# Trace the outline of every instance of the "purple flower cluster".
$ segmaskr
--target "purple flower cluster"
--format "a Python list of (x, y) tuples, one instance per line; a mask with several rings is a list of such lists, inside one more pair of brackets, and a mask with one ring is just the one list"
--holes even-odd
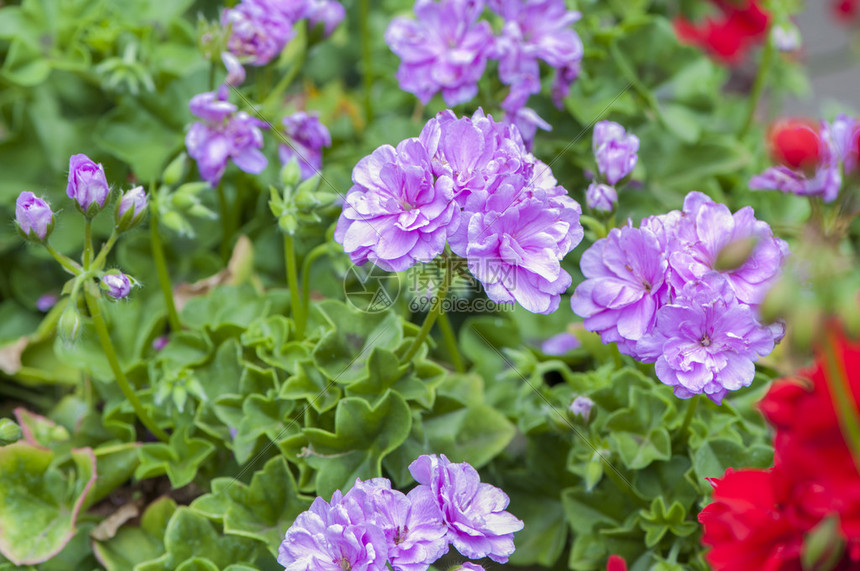
[(833, 202), (839, 194), (843, 180), (843, 175), (848, 176), (857, 171), (860, 139), (860, 120), (841, 115), (831, 123), (822, 120), (817, 136), (819, 143), (816, 163), (810, 168), (793, 168), (785, 164), (772, 167), (751, 179), (749, 185), (754, 190), (775, 190), (803, 196), (819, 196), (826, 202)]
[(241, 61), (256, 66), (265, 65), (280, 54), (293, 36), (293, 25), (300, 20), (307, 19), (313, 24), (323, 23), (326, 35), (330, 34), (345, 16), (343, 6), (335, 0), (242, 0), (235, 7), (224, 10), (221, 20), (221, 25), (230, 30), (226, 49)]
[[(550, 126), (526, 106), (530, 96), (541, 91), (540, 60), (557, 70), (552, 90), (553, 100), (559, 108), (578, 74), (583, 52), (582, 42), (572, 26), (580, 17), (579, 12), (567, 11), (564, 0), (466, 0), (416, 0), (414, 7), (415, 19), (400, 17), (391, 22), (385, 36), (386, 42), (402, 62), (396, 76), (402, 89), (414, 94), (425, 104), (440, 91), (446, 104), (452, 106), (470, 101), (478, 92), (478, 83), (484, 72), (488, 60), (499, 60), (499, 78), (511, 88), (502, 106), (507, 114), (507, 120), (520, 128), (524, 138), (529, 145), (537, 128), (549, 130)], [(488, 22), (480, 18), (486, 5), (504, 20), (500, 34), (495, 37)]]
[[(770, 353), (783, 334), (781, 325), (765, 326), (758, 321), (757, 308), (779, 275), (788, 251), (787, 243), (774, 237), (767, 223), (755, 219), (752, 208), (746, 207), (732, 214), (726, 206), (713, 201), (702, 193), (692, 192), (685, 198), (683, 210), (644, 219), (638, 229), (631, 225), (614, 229), (583, 254), (580, 267), (587, 279), (577, 287), (571, 300), (573, 312), (583, 317), (586, 329), (599, 333), (604, 343), (616, 342), (620, 351), (644, 362), (656, 362), (656, 375), (682, 399), (703, 393), (719, 404), (727, 392), (751, 384), (754, 374), (754, 360)], [(749, 253), (725, 270), (718, 262), (721, 253), (746, 247)]]
[(496, 303), (518, 303), (534, 313), (551, 313), (558, 307), (561, 295), (571, 284), (571, 276), (561, 268), (561, 259), (580, 242), (584, 234), (579, 221), (581, 208), (554, 179), (548, 166), (537, 160), (526, 150), (516, 127), (496, 122), (480, 110), (471, 117), (458, 118), (450, 111), (444, 111), (428, 122), (419, 137), (405, 140), (395, 148), (385, 144), (359, 162), (353, 172), (354, 185), (349, 192), (335, 232), (335, 240), (341, 244), (357, 265), (370, 261), (389, 271), (403, 271), (418, 262), (429, 262), (442, 253), (447, 242), (453, 252), (467, 260), (470, 271), (482, 282), (489, 297)]
[[(423, 571), (445, 554), (451, 544), (463, 555), (471, 559), (490, 558), (503, 564), (514, 551), (513, 533), (522, 529), (523, 523), (507, 511), (508, 497), (499, 489), (482, 482), (476, 470), (467, 463), (451, 463), (444, 455), (440, 457), (423, 455), (410, 465), (409, 470), (419, 484), (407, 494), (392, 489), (388, 479), (358, 480), (348, 493), (335, 492), (330, 503), (318, 497), (308, 510), (299, 515), (287, 531), (279, 550), (278, 562), (289, 571), (304, 571), (308, 569), (350, 569), (358, 571), (385, 571), (389, 566), (395, 571)], [(468, 569), (481, 569), (471, 563)]]
[(331, 146), (331, 137), (329, 131), (319, 120), (318, 116), (301, 111), (285, 117), (282, 121), (289, 144), (283, 144), (279, 146), (279, 156), (282, 163), (286, 164), (295, 158), (300, 166), (302, 180), (307, 179), (315, 175), (322, 167), (322, 148)]
[(598, 169), (598, 179), (589, 186), (586, 192), (586, 201), (589, 207), (596, 210), (609, 211), (613, 210), (617, 201), (617, 192), (615, 186), (632, 172), (638, 160), (639, 139), (635, 135), (627, 133), (624, 127), (617, 123), (610, 121), (602, 121), (595, 124), (593, 136), (593, 149)]
[(218, 184), (230, 158), (243, 171), (257, 175), (264, 170), (267, 164), (267, 159), (260, 150), (263, 146), (263, 138), (260, 129), (268, 127), (265, 123), (250, 116), (246, 112), (237, 112), (237, 107), (228, 101), (228, 88), (223, 84), (216, 92), (208, 92), (194, 96), (189, 103), (191, 113), (203, 120), (193, 124), (186, 136), (186, 145), (189, 155), (196, 160), (202, 178), (214, 186)]

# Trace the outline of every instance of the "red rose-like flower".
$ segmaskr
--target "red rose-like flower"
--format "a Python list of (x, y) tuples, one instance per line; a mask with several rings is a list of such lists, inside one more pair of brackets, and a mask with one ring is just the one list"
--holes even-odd
[(774, 475), (771, 470), (748, 470), (734, 471), (730, 467), (722, 478), (708, 479), (714, 486), (713, 502), (704, 508), (697, 518), (704, 528), (703, 543), (712, 547), (705, 557), (715, 571), (747, 569), (751, 570), (774, 571), (800, 570), (799, 558), (803, 544), (803, 532), (781, 514), (779, 504), (784, 499), (775, 496)]
[(627, 566), (626, 562), (623, 558), (618, 555), (611, 555), (608, 560), (607, 565), (606, 571), (627, 571)]
[(785, 119), (774, 124), (770, 131), (770, 150), (775, 161), (795, 170), (801, 170), (814, 169), (821, 161), (824, 152), (819, 125), (812, 121), (803, 119)]
[(749, 49), (766, 38), (770, 15), (759, 5), (758, 0), (741, 0), (733, 2), (725, 0), (711, 0), (713, 4), (720, 10), (720, 14), (701, 23), (694, 23), (684, 18), (678, 18), (675, 22), (676, 33), (682, 41), (700, 47), (716, 58), (728, 64), (736, 64), (743, 60)]

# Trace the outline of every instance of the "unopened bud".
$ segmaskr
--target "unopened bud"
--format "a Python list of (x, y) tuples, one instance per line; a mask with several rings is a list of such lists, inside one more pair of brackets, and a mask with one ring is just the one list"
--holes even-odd
[(115, 212), (115, 223), (119, 232), (125, 232), (135, 227), (142, 221), (145, 216), (148, 204), (146, 194), (142, 186), (138, 186), (126, 192), (122, 195)]
[(187, 169), (187, 153), (181, 153), (173, 160), (169, 164), (163, 172), (163, 182), (167, 185), (176, 185), (184, 176)]
[(66, 343), (70, 344), (76, 341), (80, 334), (81, 326), (81, 319), (76, 309), (70, 304), (61, 315), (57, 326), (59, 335)]
[(19, 231), (24, 238), (33, 241), (44, 242), (48, 237), (53, 229), (54, 223), (54, 214), (46, 201), (36, 196), (31, 192), (25, 191), (20, 194), (16, 202), (16, 224)]
[(21, 427), (9, 418), (2, 418), (0, 421), (0, 445), (5, 445), (13, 443), (21, 439), (22, 433)]
[(845, 545), (840, 533), (838, 516), (829, 516), (824, 519), (806, 535), (801, 556), (801, 560), (804, 569), (833, 569), (840, 560), (844, 552)]
[(70, 157), (67, 191), (68, 197), (74, 200), (79, 210), (87, 217), (94, 217), (106, 204), (110, 191), (102, 165), (94, 162), (82, 153)]
[(294, 187), (301, 179), (301, 170), (297, 160), (294, 158), (286, 163), (281, 170), (280, 175), (281, 182), (284, 187)]
[(731, 272), (736, 270), (743, 266), (750, 257), (758, 242), (758, 238), (750, 237), (733, 241), (722, 248), (718, 254), (714, 264), (714, 270), (721, 272)]
[(100, 282), (100, 287), (111, 297), (115, 299), (122, 299), (128, 296), (132, 287), (131, 279), (126, 275), (120, 272), (110, 272), (103, 275)]
[(576, 397), (571, 404), (569, 408), (574, 417), (581, 417), (584, 422), (588, 422), (591, 410), (594, 404), (594, 403), (590, 398), (581, 395)]

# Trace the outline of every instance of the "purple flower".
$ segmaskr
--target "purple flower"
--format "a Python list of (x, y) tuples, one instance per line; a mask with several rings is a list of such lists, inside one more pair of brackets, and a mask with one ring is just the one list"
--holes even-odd
[(589, 208), (596, 210), (611, 212), (615, 207), (618, 201), (617, 192), (613, 186), (597, 183), (591, 183), (586, 192), (586, 202)]
[(488, 557), (500, 563), (505, 563), (514, 551), (513, 533), (523, 529), (523, 522), (506, 511), (510, 499), (503, 491), (491, 485), (481, 482), (478, 472), (468, 463), (452, 463), (444, 456), (422, 455), (409, 466), (409, 471), (419, 484), (427, 489), (442, 512), (444, 521), (448, 528), (448, 537), (452, 545), (464, 556), (473, 559)]
[(388, 547), (388, 560), (395, 571), (423, 571), (448, 551), (447, 530), (440, 508), (427, 487), (418, 486), (407, 495), (391, 489), (389, 480), (381, 477), (363, 482), (358, 479), (354, 486), (344, 497), (344, 504), (354, 513), (363, 513), (367, 522), (377, 526), (384, 534)]
[(417, 138), (402, 141), (396, 148), (384, 144), (359, 162), (353, 170), (352, 178), (354, 185), (347, 194), (344, 209), (338, 221), (334, 236), (335, 240), (342, 245), (354, 263), (361, 265), (369, 261), (389, 271), (403, 271), (418, 262), (429, 262), (443, 251), (450, 225), (459, 223), (458, 210), (451, 178), (444, 177), (434, 180), (428, 152)]
[(132, 228), (141, 222), (145, 214), (148, 204), (146, 194), (142, 186), (137, 186), (124, 193), (119, 201), (115, 215), (115, 220), (117, 228), (121, 231), (126, 231)]
[(580, 268), (587, 279), (576, 288), (571, 300), (572, 310), (583, 319), (586, 330), (598, 332), (604, 344), (616, 342), (620, 351), (636, 357), (635, 343), (654, 328), (657, 310), (666, 300), (668, 289), (664, 280), (668, 263), (664, 252), (655, 236), (649, 231), (626, 226), (612, 229), (607, 237), (596, 241), (581, 257)]
[(772, 351), (774, 346), (773, 333), (757, 321), (753, 309), (737, 300), (727, 280), (715, 272), (703, 280), (687, 284), (672, 303), (661, 308), (658, 314), (655, 334), (662, 344), (662, 353), (656, 362), (656, 374), (663, 383), (673, 387), (676, 397), (685, 398), (704, 393), (718, 405), (728, 391), (751, 385), (755, 372), (754, 361)]
[(227, 71), (227, 75), (225, 81), (226, 84), (232, 86), (237, 86), (244, 82), (246, 75), (244, 68), (234, 54), (230, 52), (222, 52), (221, 57)]
[(307, 9), (305, 15), (313, 26), (322, 23), (324, 27), (324, 35), (329, 36), (345, 17), (345, 11), (342, 5), (337, 0), (308, 0)]
[(590, 398), (580, 395), (575, 398), (570, 405), (569, 409), (574, 416), (580, 416), (583, 420), (588, 421), (592, 407), (593, 407), (594, 403)]
[(529, 96), (540, 91), (539, 59), (557, 69), (556, 83), (554, 87), (555, 103), (560, 106), (560, 98), (565, 97), (570, 84), (577, 76), (580, 62), (583, 56), (583, 44), (571, 25), (580, 19), (579, 12), (567, 11), (564, 0), (491, 0), (489, 4), (491, 9), (498, 13), (505, 21), (501, 35), (497, 40), (500, 80), (512, 88), (502, 107), (507, 111), (513, 113), (525, 104)]
[(732, 214), (726, 206), (715, 202), (701, 192), (690, 192), (685, 199), (683, 210), (677, 230), (677, 239), (680, 243), (669, 257), (669, 264), (683, 282), (672, 284), (678, 289), (685, 283), (696, 281), (713, 271), (718, 255), (727, 245), (746, 240), (755, 240), (755, 245), (746, 261), (737, 268), (723, 274), (740, 302), (753, 305), (761, 303), (770, 288), (778, 278), (785, 259), (788, 254), (788, 246), (783, 240), (774, 237), (768, 223), (755, 219), (752, 207), (745, 207)]
[(580, 340), (575, 336), (567, 332), (562, 332), (544, 341), (541, 346), (541, 350), (544, 354), (557, 356), (561, 356), (581, 346)]
[(279, 158), (284, 165), (295, 157), (300, 166), (302, 179), (307, 179), (315, 175), (322, 167), (322, 148), (331, 146), (331, 138), (328, 130), (319, 120), (317, 116), (301, 111), (283, 118), (283, 123), (286, 135), (290, 141), (290, 145), (279, 145)]
[(459, 568), (460, 570), (473, 571), (485, 571), (484, 567), (474, 563), (470, 562), (463, 562)]
[(385, 40), (395, 54), (400, 57), (401, 63), (396, 76), (402, 89), (416, 95), (425, 105), (440, 90), (447, 105), (452, 106), (470, 101), (478, 92), (477, 83), (482, 76), (493, 45), (493, 37), (489, 24), (485, 21), (477, 22), (484, 6), (484, 0), (416, 0), (414, 7), (415, 19), (399, 17), (393, 20), (386, 31)]
[(29, 240), (42, 241), (46, 240), (53, 228), (54, 220), (54, 214), (46, 201), (36, 196), (32, 192), (24, 191), (18, 197), (16, 201), (16, 223), (21, 233)]
[(312, 569), (331, 571), (383, 571), (387, 569), (388, 547), (384, 533), (375, 525), (368, 523), (366, 513), (346, 503), (340, 491), (336, 491), (330, 504), (321, 498), (316, 498), (308, 510), (299, 514), (292, 525), (287, 531), (279, 549), (278, 562), (289, 571), (305, 571)]
[(46, 312), (56, 305), (59, 300), (59, 296), (54, 293), (46, 293), (39, 297), (36, 303), (36, 307), (39, 311)]
[(290, 18), (288, 13), (281, 9), (279, 3), (268, 0), (243, 0), (233, 8), (224, 9), (220, 23), (231, 31), (227, 43), (228, 50), (239, 59), (256, 66), (263, 66), (279, 55), (293, 36), (292, 26), (298, 18)]
[(533, 141), (538, 129), (546, 131), (552, 131), (552, 126), (540, 117), (533, 109), (527, 107), (523, 107), (514, 112), (506, 114), (506, 121), (516, 127), (521, 135), (527, 150), (531, 149)]
[(169, 335), (161, 335), (153, 339), (151, 346), (156, 351), (160, 351), (168, 344), (169, 340)]
[(80, 210), (88, 216), (92, 216), (105, 206), (110, 191), (102, 165), (95, 163), (84, 154), (78, 154), (70, 157), (67, 191), (67, 196), (73, 199)]
[(265, 123), (254, 118), (243, 112), (237, 112), (236, 107), (227, 101), (227, 86), (223, 86), (215, 93), (205, 93), (194, 96), (189, 105), (192, 113), (201, 118), (203, 122), (194, 123), (186, 136), (186, 145), (190, 156), (196, 160), (201, 176), (214, 186), (218, 184), (230, 159), (243, 171), (257, 175), (264, 170), (267, 164), (267, 160), (260, 150), (263, 146), (263, 138), (260, 129), (266, 127)]
[(609, 121), (601, 121), (594, 126), (593, 147), (599, 171), (610, 184), (615, 185), (633, 171), (638, 159), (637, 153), (639, 146), (639, 140), (635, 135), (627, 134), (623, 126), (617, 123)]
[(128, 276), (122, 273), (108, 273), (101, 277), (101, 286), (106, 292), (110, 296), (116, 299), (121, 299), (127, 297), (131, 290), (132, 285)]
[(829, 126), (825, 124), (824, 129), (824, 136), (826, 140), (832, 141), (834, 151), (837, 157), (842, 161), (845, 174), (848, 175), (853, 173), (857, 169), (860, 150), (860, 121), (854, 118), (848, 117), (841, 113)]

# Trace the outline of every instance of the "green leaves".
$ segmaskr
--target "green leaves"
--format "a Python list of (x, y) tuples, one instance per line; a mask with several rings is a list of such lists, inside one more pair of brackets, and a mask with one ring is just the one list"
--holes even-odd
[(211, 455), (215, 452), (215, 446), (207, 440), (190, 436), (191, 429), (186, 426), (178, 429), (171, 435), (169, 443), (148, 443), (141, 447), (139, 451), (140, 464), (135, 471), (135, 478), (149, 478), (164, 474), (168, 476), (172, 485), (178, 488), (189, 484), (194, 478), (201, 464)]

